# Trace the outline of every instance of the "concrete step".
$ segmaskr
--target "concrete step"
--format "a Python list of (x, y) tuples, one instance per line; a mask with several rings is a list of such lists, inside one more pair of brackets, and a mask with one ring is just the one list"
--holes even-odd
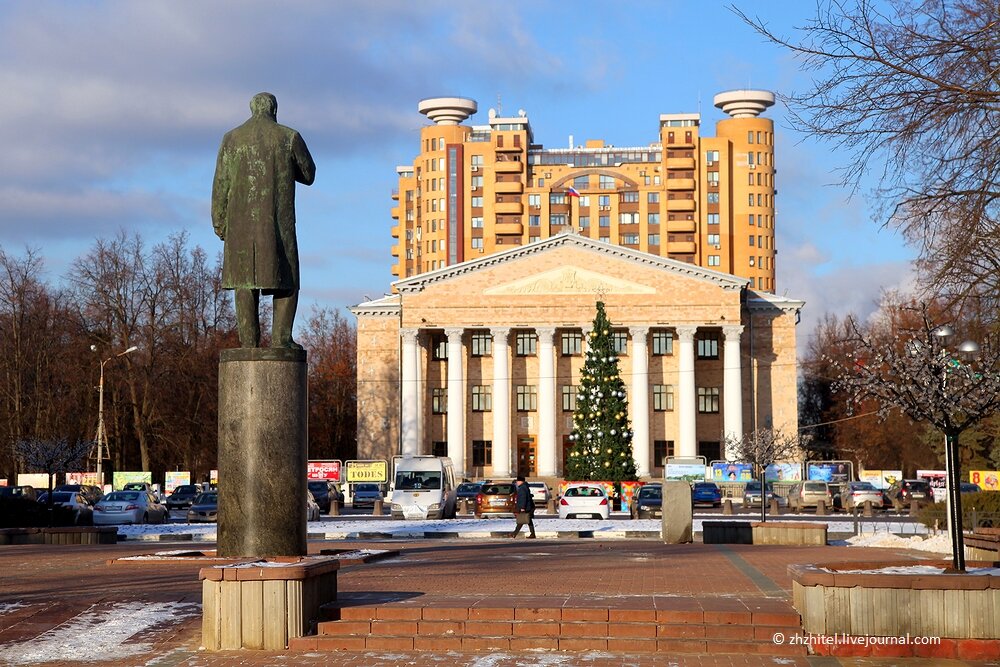
[[(788, 637), (802, 634), (800, 618), (785, 602), (764, 601), (752, 608), (728, 599), (714, 604), (696, 600), (696, 604), (678, 603), (674, 609), (542, 608), (418, 606), (414, 604), (335, 606), (326, 610), (331, 620), (318, 623), (318, 635), (292, 639), (290, 648), (297, 650), (449, 650), (460, 651), (545, 649), (567, 651), (601, 651), (638, 653), (701, 653), (805, 656), (805, 646), (788, 646)], [(772, 639), (777, 632), (783, 634), (784, 642), (777, 645)]]

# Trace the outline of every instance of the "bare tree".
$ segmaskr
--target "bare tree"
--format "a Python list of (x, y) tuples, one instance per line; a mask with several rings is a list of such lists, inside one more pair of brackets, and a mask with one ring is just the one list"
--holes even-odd
[(843, 154), (842, 182), (857, 189), (869, 174), (875, 177), (879, 222), (897, 227), (921, 250), (922, 277), (927, 290), (957, 299), (985, 299), (995, 308), (1000, 298), (1000, 122), (997, 111), (1000, 100), (1000, 2), (986, 0), (820, 0), (815, 17), (791, 38), (777, 35), (761, 19), (733, 10), (766, 39), (791, 51), (812, 76), (810, 89), (780, 96), (788, 108), (792, 127), (829, 143)]
[(726, 439), (725, 451), (733, 456), (734, 460), (752, 464), (761, 485), (761, 520), (766, 522), (766, 507), (767, 501), (765, 473), (767, 467), (775, 463), (792, 460), (800, 455), (801, 447), (797, 434), (788, 434), (778, 430), (765, 428), (749, 432), (738, 438), (731, 437)]
[(52, 522), (53, 496), (53, 479), (56, 474), (77, 470), (94, 446), (93, 441), (81, 441), (71, 442), (64, 439), (54, 440), (32, 438), (18, 441), (14, 447), (26, 470), (47, 473), (47, 490), (49, 526)]
[(961, 433), (994, 414), (1000, 407), (1000, 341), (994, 336), (985, 336), (981, 344), (962, 343), (957, 349), (947, 347), (954, 332), (948, 325), (935, 325), (924, 308), (918, 328), (905, 333), (889, 344), (864, 334), (854, 325), (854, 352), (843, 367), (835, 388), (847, 392), (855, 403), (872, 399), (883, 416), (896, 407), (915, 421), (929, 423), (945, 435), (945, 461), (948, 474), (948, 508), (955, 570), (964, 570), (964, 553), (960, 488), (961, 464), (958, 454), (958, 440)]

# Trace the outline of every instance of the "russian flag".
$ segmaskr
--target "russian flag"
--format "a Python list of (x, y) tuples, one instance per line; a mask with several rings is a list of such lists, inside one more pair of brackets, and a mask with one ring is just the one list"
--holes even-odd
[(580, 195), (579, 192), (572, 187), (568, 187), (566, 191), (566, 194), (571, 197), (578, 197), (579, 199)]

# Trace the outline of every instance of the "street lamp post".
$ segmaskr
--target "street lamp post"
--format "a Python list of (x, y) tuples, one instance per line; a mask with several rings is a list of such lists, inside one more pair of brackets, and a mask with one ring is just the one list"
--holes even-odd
[[(958, 441), (958, 433), (952, 430), (945, 430), (945, 456), (948, 529), (953, 547), (953, 568), (964, 572), (965, 564), (962, 502), (961, 493), (961, 477)], [(949, 325), (942, 325), (933, 331), (943, 345), (941, 351), (944, 361), (942, 368), (942, 388), (947, 387), (947, 375), (950, 368), (954, 367), (946, 346), (955, 332)], [(958, 353), (967, 360), (977, 357), (980, 350), (979, 345), (972, 341), (965, 341), (958, 346)]]
[[(104, 380), (104, 370), (105, 364), (114, 359), (128, 354), (137, 350), (138, 346), (132, 346), (122, 352), (113, 355), (101, 361), (100, 366), (99, 393), (99, 411), (97, 433), (97, 470), (98, 484), (103, 488), (104, 483), (103, 474), (103, 463), (104, 447), (106, 443), (106, 434), (104, 426), (103, 410)], [(91, 349), (96, 352), (97, 346), (92, 344)]]

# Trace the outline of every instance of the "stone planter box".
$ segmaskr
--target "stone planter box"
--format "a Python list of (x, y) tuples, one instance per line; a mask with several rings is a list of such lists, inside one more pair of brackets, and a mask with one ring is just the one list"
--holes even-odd
[(12, 528), (0, 529), (0, 545), (38, 544), (69, 545), (92, 544), (114, 544), (118, 542), (117, 527), (63, 527), (41, 528)]
[(281, 650), (287, 648), (289, 638), (304, 636), (310, 629), (311, 621), (318, 619), (320, 606), (337, 599), (337, 572), (341, 564), (336, 557), (277, 558), (201, 569), (198, 577), (203, 581), (203, 616), (202, 643), (208, 651), (240, 649)]
[(752, 524), (753, 544), (788, 545), (810, 546), (827, 545), (827, 525), (816, 523), (772, 521), (774, 522), (756, 522)]
[[(842, 572), (846, 570), (875, 570), (892, 566), (930, 565), (945, 568), (950, 567), (950, 561), (909, 561), (792, 565), (787, 568), (793, 579), (793, 606), (801, 614), (803, 630), (808, 634), (827, 636), (945, 638), (937, 645), (895, 646), (892, 655), (967, 658), (1000, 655), (1000, 577), (990, 575), (958, 574), (898, 574)], [(875, 646), (819, 651), (839, 655), (879, 655)], [(967, 568), (996, 566), (996, 562), (967, 562)]]
[(972, 534), (964, 534), (965, 554), (967, 560), (991, 561), (1000, 559), (1000, 528), (979, 528)]

